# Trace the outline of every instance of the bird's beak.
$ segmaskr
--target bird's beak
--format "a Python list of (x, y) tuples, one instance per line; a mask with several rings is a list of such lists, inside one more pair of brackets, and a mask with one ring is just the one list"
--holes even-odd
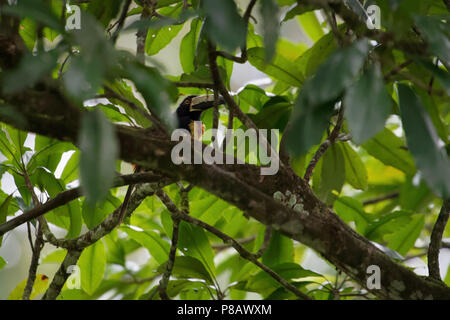
[[(204, 95), (200, 96), (197, 96), (192, 98), (190, 106), (190, 111), (204, 111), (214, 106), (214, 95)], [(218, 102), (218, 106), (224, 103), (224, 100), (222, 96), (219, 96)]]

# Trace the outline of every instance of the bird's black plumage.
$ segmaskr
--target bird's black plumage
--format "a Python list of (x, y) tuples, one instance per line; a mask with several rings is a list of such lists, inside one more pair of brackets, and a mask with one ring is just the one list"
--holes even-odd
[[(191, 126), (194, 121), (200, 121), (200, 119), (202, 112), (214, 106), (214, 98), (212, 95), (198, 96), (194, 95), (190, 95), (183, 100), (179, 106), (176, 111), (176, 115), (178, 122), (178, 128), (185, 129), (191, 132)], [(225, 103), (222, 97), (219, 97), (218, 105)]]

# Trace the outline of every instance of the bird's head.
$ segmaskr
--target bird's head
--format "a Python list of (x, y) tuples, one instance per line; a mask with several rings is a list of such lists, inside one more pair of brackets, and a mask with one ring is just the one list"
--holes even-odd
[[(190, 95), (183, 100), (179, 106), (176, 111), (176, 115), (178, 120), (178, 128), (182, 128), (187, 130), (192, 133), (192, 125), (194, 121), (200, 121), (200, 119), (202, 112), (211, 108), (214, 106), (214, 95)], [(218, 105), (225, 103), (223, 97), (219, 96)]]

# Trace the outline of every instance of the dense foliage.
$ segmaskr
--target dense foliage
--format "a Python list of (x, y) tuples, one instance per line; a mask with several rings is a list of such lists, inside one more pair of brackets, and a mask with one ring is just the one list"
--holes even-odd
[[(26, 222), (32, 252), (28, 276), (9, 294), (11, 299), (43, 297), (50, 299), (96, 299), (100, 297), (131, 299), (243, 299), (251, 297), (282, 299), (426, 298), (409, 279), (429, 284), (432, 297), (450, 297), (450, 270), (439, 270), (438, 257), (449, 247), (450, 229), (446, 224), (450, 210), (450, 98), (450, 3), (446, 0), (299, 1), (291, 0), (140, 0), (83, 1), (47, 0), (18, 0), (16, 5), (0, 0), (0, 150), (2, 157), (0, 174), (13, 176), (16, 191), (10, 194), (0, 191), (0, 243), (8, 247), (8, 232)], [(204, 111), (202, 119), (206, 127), (277, 129), (281, 130), (280, 157), (283, 164), (274, 178), (252, 174), (258, 165), (233, 166), (173, 166), (166, 155), (171, 142), (169, 133), (175, 125), (173, 114), (180, 96), (205, 93), (225, 96), (226, 105)], [(234, 66), (247, 62), (271, 79), (269, 86), (248, 85), (227, 97)], [(184, 73), (170, 76), (152, 57), (181, 37), (178, 59)], [(378, 250), (393, 269), (381, 271), (382, 289), (367, 286), (367, 266), (382, 263), (370, 255)], [(333, 267), (322, 273), (301, 266), (313, 248)], [(280, 27), (293, 21), (310, 41), (298, 44), (280, 36)], [(301, 204), (300, 227), (270, 220), (284, 207), (292, 215), (296, 204)], [(414, 256), (428, 263), (430, 279), (425, 280), (403, 268)], [(307, 219), (318, 219), (337, 233), (325, 235), (312, 232)], [(136, 53), (116, 45), (121, 36), (135, 34)], [(118, 218), (128, 185), (134, 185), (124, 221)], [(130, 163), (138, 163), (149, 170), (146, 174), (130, 175)], [(147, 250), (144, 264), (131, 264), (130, 255)], [(43, 264), (58, 264), (56, 275), (39, 272)], [(362, 242), (357, 252), (341, 234)], [(30, 217), (11, 227), (8, 223), (28, 213)], [(325, 212), (336, 213), (340, 220), (325, 219)], [(0, 269), (8, 269), (8, 262), (0, 256)], [(265, 212), (252, 208), (262, 201)], [(379, 8), (379, 16), (373, 16), (371, 9)], [(40, 249), (52, 247), (44, 257)], [(338, 224), (343, 220), (350, 228)]]

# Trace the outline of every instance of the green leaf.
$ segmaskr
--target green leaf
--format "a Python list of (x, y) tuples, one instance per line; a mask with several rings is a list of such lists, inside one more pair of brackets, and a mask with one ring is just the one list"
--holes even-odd
[(444, 148), (439, 147), (439, 139), (433, 125), (420, 100), (408, 86), (404, 85), (399, 85), (398, 89), (399, 93), (400, 108), (402, 120), (409, 148), (417, 166), (421, 170), (423, 177), (435, 194), (445, 199), (450, 196), (450, 163)]
[(272, 129), (276, 128), (283, 132), (289, 120), (290, 115), (292, 110), (292, 104), (289, 102), (281, 101), (277, 103), (269, 104), (270, 100), (256, 115), (250, 114), (249, 116), (258, 128)]
[(352, 186), (357, 189), (363, 190), (367, 188), (367, 182), (368, 176), (366, 168), (364, 164), (359, 156), (348, 143), (337, 144), (341, 149), (345, 162), (345, 180)]
[(7, 264), (5, 260), (0, 256), (0, 270)]
[(206, 15), (206, 30), (211, 39), (226, 50), (232, 52), (237, 48), (242, 46), (245, 42), (246, 38), (246, 29), (245, 24), (242, 18), (238, 13), (236, 5), (234, 1), (202, 1), (202, 6)]
[(109, 193), (103, 204), (99, 205), (93, 206), (89, 204), (87, 200), (84, 201), (82, 207), (82, 213), (83, 219), (87, 227), (91, 230), (98, 226), (105, 218), (120, 206), (120, 201)]
[(425, 39), (428, 43), (430, 50), (440, 58), (446, 61), (446, 63), (450, 63), (450, 29), (448, 25), (440, 20), (438, 17), (422, 16), (414, 16), (414, 21), (419, 30)]
[(73, 181), (78, 178), (79, 165), (80, 151), (75, 151), (77, 152), (72, 153), (69, 160), (64, 168), (62, 173), (61, 176), (61, 180), (62, 180), (67, 184)]
[[(47, 215), (50, 222), (55, 224), (60, 227), (67, 229), (68, 231), (66, 238), (74, 238), (78, 236), (81, 230), (82, 224), (80, 205), (77, 200), (75, 200), (55, 209)], [(32, 183), (42, 191), (46, 190), (50, 197), (54, 197), (63, 191), (65, 191), (65, 184), (60, 180), (55, 178), (53, 174), (42, 168), (37, 168), (35, 174), (31, 178)]]
[(334, 210), (344, 221), (348, 223), (352, 221), (355, 222), (356, 230), (361, 234), (365, 233), (367, 228), (371, 221), (370, 217), (368, 215), (364, 210), (361, 202), (353, 198), (349, 197), (339, 197), (334, 203)]
[(102, 241), (100, 240), (84, 249), (79, 259), (78, 264), (80, 268), (81, 282), (81, 287), (88, 295), (93, 295), (99, 286), (103, 279), (106, 268), (106, 259), (105, 248)]
[[(12, 195), (9, 195), (2, 203), (0, 206), (0, 224), (2, 224), (6, 222), (6, 218), (8, 214), (9, 205), (10, 205), (12, 197)], [(1, 247), (2, 243), (3, 236), (0, 236), (0, 245)], [(1, 262), (0, 260), (0, 264), (1, 266)]]
[(267, 96), (265, 91), (259, 87), (255, 85), (249, 84), (243, 90), (238, 93), (238, 96), (240, 100), (240, 106), (243, 111), (247, 112), (250, 107), (260, 110), (264, 104), (269, 99)]
[(382, 241), (385, 235), (393, 233), (397, 231), (402, 227), (409, 224), (411, 221), (411, 216), (414, 214), (410, 211), (394, 211), (372, 221), (366, 229), (364, 235), (367, 239)]
[(293, 262), (294, 260), (294, 248), (292, 239), (289, 238), (281, 234), (277, 231), (272, 231), (271, 238), (268, 246), (262, 257), (262, 262), (269, 267), (278, 265), (282, 263)]
[(336, 99), (342, 92), (346, 88), (352, 84), (355, 78), (359, 73), (366, 59), (369, 49), (369, 45), (367, 39), (362, 39), (350, 46), (336, 51), (318, 68), (315, 76), (304, 85), (306, 99), (311, 103), (318, 105)]
[(321, 105), (312, 105), (305, 97), (306, 94), (304, 88), (302, 88), (294, 103), (294, 109), (291, 117), (289, 130), (287, 128), (287, 147), (289, 152), (295, 156), (305, 155), (311, 147), (319, 143), (325, 131), (329, 124), (329, 120), (332, 116), (335, 103), (333, 102), (328, 102)]
[(99, 109), (94, 111), (85, 113), (81, 122), (81, 128), (78, 140), (81, 152), (80, 161), (80, 181), (83, 192), (89, 204), (93, 205), (103, 201), (106, 197), (114, 179), (115, 168), (115, 164), (118, 152), (117, 139), (113, 127), (109, 121)]
[[(172, 274), (175, 276), (185, 278), (194, 278), (206, 280), (209, 284), (213, 283), (211, 276), (204, 266), (201, 261), (193, 257), (187, 256), (177, 256), (173, 267)], [(166, 271), (167, 261), (158, 268), (158, 272), (162, 273)]]
[(190, 212), (192, 216), (203, 221), (208, 224), (213, 225), (221, 218), (221, 213), (230, 206), (228, 203), (213, 195), (198, 200), (194, 200), (190, 202)]
[(330, 205), (334, 202), (337, 193), (339, 194), (345, 181), (345, 162), (342, 150), (337, 145), (333, 144), (328, 149), (325, 153), (320, 161), (322, 162), (321, 166), (320, 175), (320, 183), (318, 186), (314, 184), (314, 189), (317, 190), (317, 194), (320, 199)]
[(404, 256), (414, 245), (415, 242), (419, 236), (424, 226), (425, 220), (425, 214), (417, 214), (412, 216), (410, 223), (402, 226), (393, 233), (385, 236), (384, 239), (388, 241), (388, 247), (398, 252), (399, 254)]
[(265, 49), (264, 56), (267, 62), (271, 61), (275, 54), (276, 44), (278, 39), (280, 26), (279, 17), (279, 7), (274, 0), (262, 0), (260, 7), (260, 13), (263, 21), (262, 25), (263, 29), (264, 49)]
[(132, 239), (136, 241), (147, 249), (152, 257), (160, 264), (162, 264), (167, 261), (170, 248), (169, 243), (161, 239), (161, 236), (155, 232), (149, 230), (145, 231), (138, 231), (126, 226), (121, 229), (126, 232)]
[(197, 45), (197, 39), (199, 35), (200, 31), (202, 25), (200, 20), (195, 19), (191, 21), (190, 30), (183, 38), (180, 45), (180, 54), (179, 54), (181, 66), (182, 66), (184, 73), (188, 74), (194, 72), (195, 68), (194, 61)]
[(36, 22), (33, 20), (29, 18), (23, 18), (21, 22), (19, 28), (19, 33), (22, 38), (23, 39), (28, 50), (32, 51), (34, 48), (37, 34), (36, 29)]
[[(149, 56), (157, 54), (161, 50), (169, 44), (176, 35), (180, 32), (183, 27), (183, 24), (176, 25), (170, 25), (164, 26), (158, 29), (149, 29), (147, 35), (145, 46), (145, 51)], [(170, 17), (175, 17), (181, 12), (182, 8), (182, 4), (181, 3), (176, 6), (172, 8), (172, 7), (165, 8), (166, 10), (161, 10), (160, 14)]]
[(123, 1), (121, 0), (109, 0), (106, 6), (105, 2), (101, 0), (90, 0), (87, 10), (104, 26), (102, 27), (106, 27), (110, 24), (108, 23), (117, 16), (120, 10), (121, 5)]
[(179, 236), (178, 247), (185, 255), (193, 257), (201, 261), (204, 266), (208, 271), (212, 278), (215, 276), (214, 254), (206, 234), (203, 229), (197, 226), (188, 224), (188, 223), (181, 221), (179, 228)]
[(303, 29), (310, 38), (311, 40), (315, 42), (321, 38), (324, 34), (324, 32), (319, 22), (318, 21), (314, 11), (309, 11), (302, 14), (298, 17), (298, 19)]
[[(47, 289), (49, 285), (49, 279), (46, 275), (38, 273), (36, 276), (33, 286), (32, 293), (31, 291), (30, 298), (31, 300), (35, 298), (37, 296), (44, 293)], [(22, 300), (22, 298), (27, 281), (27, 279), (25, 279), (17, 285), (15, 289), (12, 291), (8, 297), (8, 300)]]
[(302, 86), (304, 80), (304, 76), (295, 64), (287, 59), (280, 55), (276, 55), (272, 61), (266, 64), (265, 52), (264, 48), (255, 47), (248, 50), (248, 58), (249, 62), (259, 70), (265, 73), (270, 76), (283, 81), (293, 86), (300, 87)]
[(344, 99), (345, 109), (345, 114), (347, 121), (353, 140), (358, 144), (365, 142), (383, 129), (385, 122), (391, 111), (391, 100), (384, 86), (383, 76), (378, 64), (371, 66), (363, 76), (351, 87), (347, 91)]
[(25, 18), (30, 18), (47, 26), (61, 33), (65, 33), (64, 26), (61, 22), (59, 18), (55, 16), (49, 6), (45, 3), (40, 0), (22, 0), (17, 2), (17, 4), (9, 6), (3, 6), (2, 10), (5, 13)]
[(403, 140), (387, 129), (385, 129), (371, 139), (370, 139), (362, 145), (368, 153), (382, 162), (386, 165), (389, 165), (406, 173), (412, 175), (416, 172), (414, 161), (411, 155), (406, 149)]
[(43, 257), (41, 263), (58, 263), (58, 264), (62, 263), (67, 253), (67, 250), (63, 249), (57, 249), (48, 254)]
[(333, 33), (329, 31), (329, 33), (320, 38), (314, 45), (303, 53), (295, 62), (299, 67), (305, 77), (309, 77), (316, 73), (317, 69), (335, 50), (337, 46), (335, 40)]

